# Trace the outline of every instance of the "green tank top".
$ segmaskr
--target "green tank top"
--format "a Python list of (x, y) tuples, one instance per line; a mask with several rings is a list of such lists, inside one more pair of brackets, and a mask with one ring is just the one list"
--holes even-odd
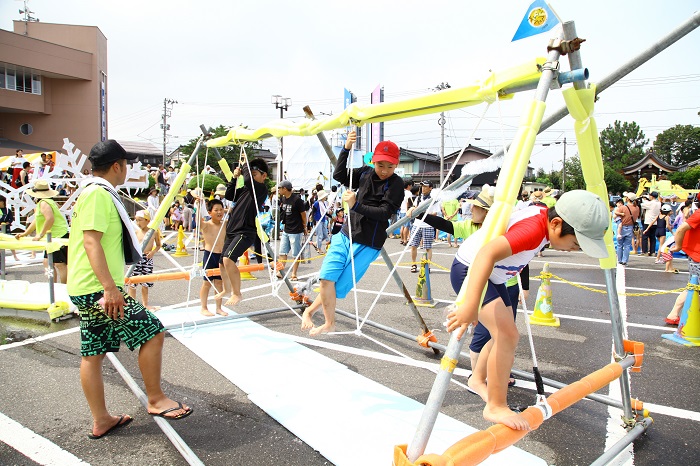
[(36, 229), (37, 233), (41, 233), (45, 222), (45, 218), (41, 211), (40, 206), (41, 202), (46, 202), (52, 209), (54, 218), (54, 222), (50, 230), (52, 238), (62, 238), (68, 231), (68, 224), (66, 219), (62, 212), (60, 212), (59, 207), (53, 199), (41, 199), (37, 205), (36, 212)]

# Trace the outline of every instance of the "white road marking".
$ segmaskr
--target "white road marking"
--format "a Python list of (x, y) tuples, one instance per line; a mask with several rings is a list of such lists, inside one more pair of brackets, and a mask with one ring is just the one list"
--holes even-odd
[(0, 440), (15, 450), (39, 464), (49, 466), (64, 466), (85, 465), (89, 466), (89, 464), (45, 438), (28, 429), (0, 412)]

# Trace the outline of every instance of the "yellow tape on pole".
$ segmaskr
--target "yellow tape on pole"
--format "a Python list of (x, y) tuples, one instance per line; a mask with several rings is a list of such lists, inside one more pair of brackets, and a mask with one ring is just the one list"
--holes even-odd
[(162, 201), (158, 210), (155, 216), (148, 225), (148, 228), (155, 230), (159, 228), (160, 223), (163, 219), (167, 211), (170, 207), (175, 197), (179, 192), (184, 182), (187, 175), (191, 169), (190, 165), (186, 163), (183, 163), (170, 189)]
[[(519, 193), (520, 187), (528, 165), (536, 137), (540, 127), (546, 106), (543, 101), (533, 101), (523, 116), (517, 133), (504, 159), (496, 186), (496, 191), (493, 204), (489, 210), (481, 229), (472, 235), (478, 239), (475, 247), (479, 248), (504, 233), (510, 218), (515, 200)], [(456, 300), (457, 305), (464, 303), (469, 279), (470, 269)]]
[[(341, 113), (329, 118), (294, 122), (290, 120), (276, 120), (254, 130), (241, 127), (231, 129), (227, 135), (207, 141), (207, 147), (219, 147), (228, 145), (235, 141), (254, 141), (270, 137), (301, 136), (312, 136), (324, 131), (342, 128), (347, 126), (388, 121), (436, 113), (478, 104), (484, 102), (494, 102), (501, 90), (535, 82), (539, 78), (541, 65), (545, 63), (546, 59), (538, 58), (525, 64), (496, 73), (492, 73), (483, 81), (467, 87), (452, 89), (400, 101), (366, 105), (352, 104)], [(499, 97), (503, 99), (512, 97), (508, 95)]]
[[(604, 172), (598, 132), (596, 122), (593, 116), (596, 86), (592, 83), (590, 88), (577, 90), (573, 88), (569, 88), (562, 92), (570, 114), (575, 120), (574, 125), (583, 175), (587, 190), (597, 195), (607, 204), (608, 193), (604, 178)], [(610, 226), (606, 232), (604, 237), (609, 257), (600, 260), (600, 268), (616, 268), (616, 253), (614, 248), (612, 235), (615, 233)]]

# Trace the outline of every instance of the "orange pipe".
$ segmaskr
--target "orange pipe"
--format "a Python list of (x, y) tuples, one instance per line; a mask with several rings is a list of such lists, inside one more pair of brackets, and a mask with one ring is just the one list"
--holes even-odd
[[(491, 455), (497, 453), (514, 444), (525, 436), (529, 432), (514, 430), (501, 424), (496, 424), (483, 431), (476, 432), (459, 441), (446, 450), (442, 455), (428, 454), (422, 456), (412, 463), (407, 459), (405, 446), (396, 446), (394, 452), (394, 465), (399, 466), (419, 465), (430, 466), (469, 466), (479, 464)], [(552, 415), (556, 414), (592, 393), (602, 388), (618, 378), (622, 375), (623, 367), (618, 363), (612, 363), (578, 381), (559, 390), (546, 399), (552, 409)], [(529, 407), (521, 414), (529, 423), (532, 431), (537, 429), (544, 420), (542, 411), (535, 407)]]
[[(148, 283), (161, 281), (180, 280), (190, 280), (190, 272), (168, 272), (170, 273), (165, 273), (142, 275), (125, 278), (125, 284), (131, 284)], [(240, 272), (248, 272), (264, 270), (266, 264), (249, 264), (247, 265), (239, 265), (238, 268)], [(206, 276), (215, 276), (220, 275), (220, 271), (219, 267), (214, 269), (206, 269)], [(285, 266), (281, 263), (277, 263), (275, 270), (282, 270)]]

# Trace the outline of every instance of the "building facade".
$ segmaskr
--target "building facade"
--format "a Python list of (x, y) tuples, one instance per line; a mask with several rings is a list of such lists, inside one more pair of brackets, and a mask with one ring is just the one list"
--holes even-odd
[(107, 139), (107, 76), (107, 39), (97, 27), (18, 21), (14, 21), (12, 32), (0, 29), (0, 155), (12, 155), (17, 148), (27, 151), (62, 150), (63, 139), (67, 138), (83, 152), (88, 152), (95, 143)]

